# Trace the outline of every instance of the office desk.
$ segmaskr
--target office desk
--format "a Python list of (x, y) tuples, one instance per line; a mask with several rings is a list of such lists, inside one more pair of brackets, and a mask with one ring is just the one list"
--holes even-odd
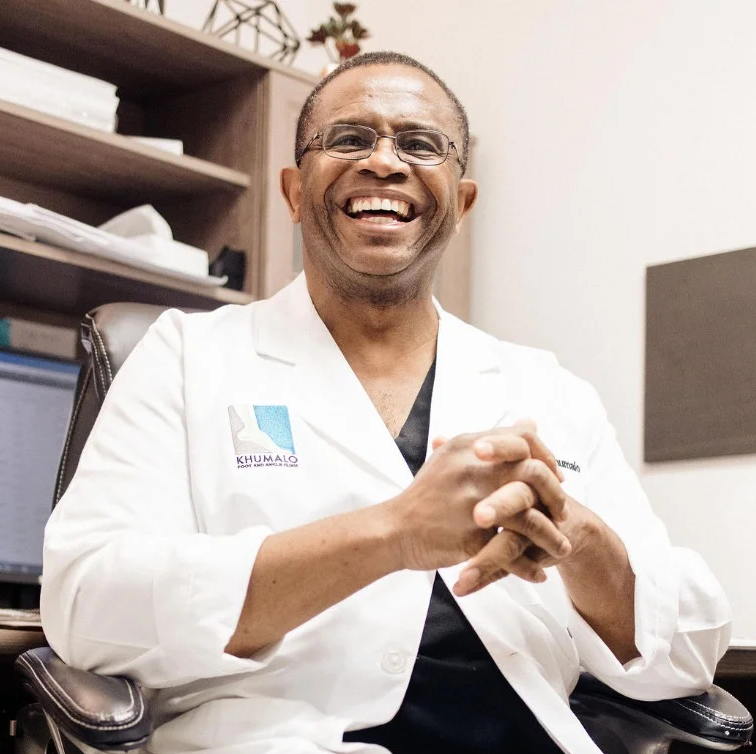
[(717, 668), (717, 678), (720, 680), (734, 678), (748, 678), (752, 679), (756, 678), (756, 644), (753, 646), (732, 646), (726, 653), (720, 662)]

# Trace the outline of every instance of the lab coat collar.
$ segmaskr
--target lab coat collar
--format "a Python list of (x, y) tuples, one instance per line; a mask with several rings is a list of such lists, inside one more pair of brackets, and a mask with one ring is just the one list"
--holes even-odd
[[(261, 356), (281, 361), (293, 366), (291, 387), (297, 413), (320, 434), (338, 445), (357, 462), (395, 483), (399, 491), (411, 482), (412, 476), (394, 441), (364, 389), (314, 308), (302, 273), (295, 281), (262, 305), (255, 336), (256, 348)], [(451, 437), (464, 432), (481, 431), (495, 426), (507, 412), (507, 388), (498, 357), (495, 340), (446, 313), (436, 302), (440, 320), (435, 383), (432, 402), (429, 444), (435, 436)]]
[(509, 377), (503, 368), (503, 361), (499, 341), (443, 311), (437, 303), (440, 319), (437, 353), (436, 376), (432, 401), (429, 445), (435, 437), (450, 438), (463, 433), (482, 432), (504, 423), (514, 421), (512, 397), (513, 393)]

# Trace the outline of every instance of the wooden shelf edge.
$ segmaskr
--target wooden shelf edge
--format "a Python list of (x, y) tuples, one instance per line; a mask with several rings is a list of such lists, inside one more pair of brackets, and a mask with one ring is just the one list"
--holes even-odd
[(316, 76), (233, 44), (202, 30), (198, 30), (174, 20), (126, 3), (121, 0), (88, 0), (99, 5), (163, 29), (193, 42), (200, 44), (236, 59), (253, 64), (257, 68), (277, 71), (314, 85), (319, 80)]
[(229, 190), (239, 191), (247, 189), (251, 184), (250, 176), (242, 172), (188, 155), (179, 156), (139, 142), (117, 133), (113, 134), (70, 121), (0, 99), (0, 112), (21, 120), (25, 120), (44, 127), (80, 138), (92, 141), (127, 154), (144, 158), (210, 179)]
[[(226, 79), (245, 75), (264, 76), (271, 70), (314, 86), (318, 79), (311, 74), (226, 41), (214, 35), (144, 10), (121, 0), (26, 0), (22, 3), (4, 0), (0, 4), (0, 45), (16, 52), (108, 81), (119, 86), (133, 100), (163, 97), (170, 92), (185, 92), (200, 89)], [(53, 23), (57, 29), (51, 33), (49, 28)]]
[(170, 289), (199, 296), (225, 304), (251, 304), (255, 299), (249, 294), (227, 288), (206, 286), (164, 275), (92, 255), (26, 240), (0, 232), (0, 249), (5, 249), (65, 264), (163, 288)]

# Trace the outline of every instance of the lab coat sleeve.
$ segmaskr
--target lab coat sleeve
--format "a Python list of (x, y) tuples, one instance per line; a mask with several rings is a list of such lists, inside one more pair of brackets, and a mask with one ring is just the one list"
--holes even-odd
[(45, 634), (54, 650), (70, 665), (104, 674), (125, 674), (150, 687), (172, 686), (199, 679), (252, 671), (264, 665), (276, 651), (275, 646), (252, 659), (240, 659), (223, 652), (238, 622), (258, 548), (270, 531), (264, 527), (250, 527), (230, 536), (209, 536), (198, 532), (191, 491), (183, 392), (182, 331), (187, 316), (175, 310), (162, 314), (116, 375), (83, 453), (76, 474), (46, 527), (41, 608)]
[(574, 392), (571, 405), (586, 407), (587, 426), (586, 499), (580, 501), (596, 512), (621, 538), (626, 548), (635, 577), (635, 640), (640, 656), (623, 666), (577, 611), (571, 610), (570, 627), (583, 667), (625, 696), (648, 700), (678, 697), (702, 692), (711, 685), (716, 664), (727, 649), (730, 635), (730, 609), (721, 587), (698, 554), (689, 550), (671, 546), (664, 524), (653, 512), (637, 477), (624, 458), (600, 401), (592, 387), (570, 376)]

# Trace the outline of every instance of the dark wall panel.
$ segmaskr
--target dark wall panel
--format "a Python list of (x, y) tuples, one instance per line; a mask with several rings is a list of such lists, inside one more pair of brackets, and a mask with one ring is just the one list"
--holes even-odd
[(646, 296), (645, 461), (658, 461), (756, 453), (756, 249), (747, 249), (650, 267), (647, 271)]

